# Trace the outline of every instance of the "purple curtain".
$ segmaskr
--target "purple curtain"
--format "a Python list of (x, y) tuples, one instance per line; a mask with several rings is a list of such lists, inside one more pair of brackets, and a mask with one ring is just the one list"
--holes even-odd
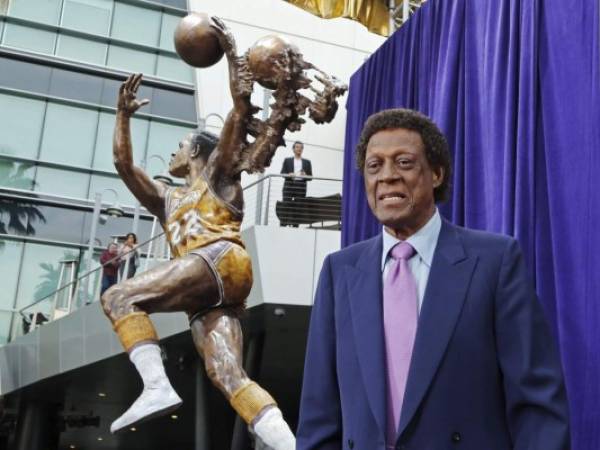
[(538, 293), (559, 340), (571, 408), (573, 446), (575, 450), (600, 450), (600, 192), (600, 181), (594, 177), (600, 173), (599, 16), (599, 3), (591, 0), (452, 0), (430, 0), (354, 74), (350, 82), (344, 170), (342, 246), (376, 235), (380, 230), (365, 201), (362, 177), (355, 167), (354, 151), (363, 123), (370, 114), (389, 107), (406, 107), (419, 110), (432, 117), (446, 134), (454, 156), (453, 192), (451, 201), (440, 207), (441, 213), (456, 224), (513, 235), (519, 240), (527, 259)]

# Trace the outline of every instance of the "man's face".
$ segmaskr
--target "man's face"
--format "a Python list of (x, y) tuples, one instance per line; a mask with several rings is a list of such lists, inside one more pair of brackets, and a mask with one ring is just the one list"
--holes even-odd
[(192, 143), (193, 134), (186, 135), (179, 144), (179, 149), (174, 153), (172, 153), (169, 165), (169, 172), (173, 177), (183, 178), (189, 173), (193, 150)]
[(400, 128), (382, 130), (374, 134), (368, 142), (363, 173), (368, 203), (373, 213), (379, 221), (400, 239), (405, 239), (424, 225), (431, 217), (435, 209), (434, 188), (442, 183), (444, 174), (442, 168), (432, 170), (425, 156), (424, 145), (420, 136), (417, 132)]
[(118, 249), (118, 246), (115, 244), (113, 243), (109, 245), (108, 249), (110, 254), (116, 254)]
[(302, 154), (303, 150), (303, 144), (297, 143), (295, 143), (293, 147), (293, 152), (295, 156), (295, 157), (300, 158)]

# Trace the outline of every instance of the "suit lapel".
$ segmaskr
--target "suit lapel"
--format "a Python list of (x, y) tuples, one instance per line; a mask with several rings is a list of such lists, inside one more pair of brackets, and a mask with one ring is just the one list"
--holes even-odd
[(456, 229), (444, 220), (440, 233), (432, 264), (419, 320), (398, 431), (398, 438), (403, 433), (422, 401), (435, 375), (436, 371), (445, 352), (461, 311), (477, 258), (467, 256)]
[(380, 235), (370, 240), (371, 244), (357, 262), (356, 267), (346, 266), (346, 272), (355, 345), (359, 364), (370, 407), (383, 437), (385, 428), (385, 389), (386, 385), (385, 370), (385, 354), (383, 325), (381, 263), (382, 239)]

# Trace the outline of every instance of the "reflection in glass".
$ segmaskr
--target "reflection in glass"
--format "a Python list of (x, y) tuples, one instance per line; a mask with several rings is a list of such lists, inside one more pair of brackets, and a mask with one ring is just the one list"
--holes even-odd
[(10, 324), (11, 318), (13, 314), (9, 312), (1, 311), (0, 314), (0, 345), (7, 344), (10, 332)]
[[(101, 112), (98, 125), (98, 129), (94, 153), (94, 159), (93, 168), (117, 173), (114, 166), (112, 151), (113, 137), (115, 123), (115, 115), (111, 113)], [(140, 164), (144, 157), (145, 153), (147, 135), (149, 123), (147, 119), (134, 118), (131, 119), (131, 128), (133, 152), (133, 159), (136, 164)]]
[(0, 134), (0, 153), (15, 155), (25, 158), (35, 158), (37, 157), (46, 102), (39, 100), (34, 100), (13, 95), (9, 95), (0, 93), (0, 122), (4, 131)]
[(104, 0), (65, 0), (63, 8), (62, 26), (69, 28), (100, 35), (107, 35), (110, 27), (110, 19), (113, 2)]
[(120, 178), (116, 176), (112, 177), (111, 176), (93, 175), (92, 174), (88, 196), (89, 200), (95, 200), (95, 193), (101, 193), (106, 189), (114, 189), (118, 195), (118, 199), (113, 198), (116, 196), (111, 192), (104, 192), (102, 199), (105, 207), (115, 203), (117, 199), (120, 205), (131, 206), (135, 206), (135, 198)]
[(36, 0), (11, 0), (9, 3), (9, 9), (8, 14), (12, 16), (19, 17), (35, 21), (54, 25), (58, 24), (61, 8), (62, 0), (46, 0), (42, 1)]
[(64, 266), (64, 261), (74, 260), (79, 261), (80, 255), (77, 251), (69, 249), (70, 250), (64, 250), (62, 256), (58, 262), (40, 262), (40, 277), (37, 281), (34, 294), (35, 299), (39, 299), (57, 290), (57, 289), (71, 281), (68, 275), (61, 270)]
[(86, 199), (87, 195), (89, 180), (89, 174), (40, 166), (37, 170), (36, 178), (35, 191), (62, 196)]
[(104, 65), (105, 62), (108, 45), (103, 43), (65, 35), (59, 35), (56, 55), (65, 58), (71, 59), (82, 62), (100, 65)]
[(154, 158), (150, 160), (150, 156), (155, 155), (161, 156), (165, 161), (169, 161), (172, 153), (177, 150), (179, 142), (194, 129), (185, 127), (156, 122), (151, 122), (148, 143), (148, 148), (147, 153), (148, 161), (147, 172), (153, 174), (157, 174), (162, 172), (164, 168), (161, 162)]
[(40, 223), (36, 228), (36, 238), (73, 243), (78, 244), (83, 243), (84, 229), (83, 231), (84, 211), (77, 209), (73, 209), (51, 205), (38, 205), (39, 211), (43, 214), (46, 219), (44, 223)]
[(95, 110), (75, 107), (49, 102), (46, 115), (40, 159), (48, 161), (86, 167), (90, 166), (92, 159), (92, 154), (99, 112)]
[(161, 78), (169, 79), (187, 83), (193, 83), (193, 71), (191, 67), (183, 63), (179, 58), (175, 56), (159, 55), (158, 58), (157, 71), (156, 75)]
[(151, 46), (157, 46), (159, 42), (161, 15), (160, 11), (138, 7), (119, 2), (115, 3), (114, 16), (111, 33), (112, 37), (126, 41)]
[(6, 46), (18, 48), (46, 54), (52, 54), (54, 49), (54, 42), (56, 37), (56, 33), (10, 23), (6, 23), (2, 44)]
[(0, 187), (9, 187), (18, 189), (29, 190), (33, 189), (34, 182), (33, 178), (35, 167), (33, 164), (27, 163), (21, 163), (13, 161), (0, 159)]
[[(116, 45), (111, 45), (109, 48), (107, 66), (131, 72), (150, 74), (154, 74), (156, 58), (156, 54), (127, 48)], [(143, 98), (141, 93), (139, 98)]]
[(161, 28), (160, 41), (159, 48), (166, 50), (175, 52), (174, 42), (173, 38), (175, 30), (178, 24), (182, 17), (166, 13), (163, 13)]
[(33, 235), (37, 234), (34, 225), (37, 221), (42, 223), (46, 221), (45, 217), (40, 211), (36, 205), (30, 202), (12, 199), (4, 197), (0, 197), (0, 234)]
[(73, 252), (73, 249), (66, 247), (34, 243), (26, 243), (23, 255), (23, 260), (21, 273), (18, 286), (16, 307), (21, 308), (43, 298), (54, 291), (58, 285), (52, 285), (49, 278), (49, 268), (54, 268), (58, 267), (66, 252)]
[(0, 239), (0, 273), (2, 273), (2, 294), (0, 297), (0, 309), (12, 309), (15, 301), (15, 293), (18, 279), (23, 243), (21, 242), (4, 239)]

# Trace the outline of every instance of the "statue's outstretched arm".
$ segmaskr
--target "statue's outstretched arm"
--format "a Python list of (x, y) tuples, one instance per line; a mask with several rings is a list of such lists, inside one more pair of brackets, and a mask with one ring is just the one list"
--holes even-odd
[(142, 106), (148, 104), (150, 100), (137, 100), (136, 95), (142, 79), (142, 74), (130, 75), (119, 89), (115, 127), (113, 139), (113, 155), (115, 167), (121, 178), (140, 203), (153, 214), (158, 216), (160, 220), (164, 220), (164, 196), (166, 188), (162, 183), (155, 182), (140, 168), (133, 163), (130, 124), (130, 116)]
[(231, 32), (219, 18), (212, 16), (213, 28), (216, 32), (220, 44), (227, 58), (228, 64), (230, 90), (233, 102), (233, 108), (227, 116), (220, 136), (220, 140), (212, 162), (214, 171), (221, 175), (228, 175), (235, 176), (239, 174), (234, 170), (239, 160), (240, 154), (247, 144), (247, 128), (253, 114), (259, 109), (252, 105), (250, 100), (253, 88), (253, 79), (248, 69), (246, 59), (237, 55), (236, 42)]

